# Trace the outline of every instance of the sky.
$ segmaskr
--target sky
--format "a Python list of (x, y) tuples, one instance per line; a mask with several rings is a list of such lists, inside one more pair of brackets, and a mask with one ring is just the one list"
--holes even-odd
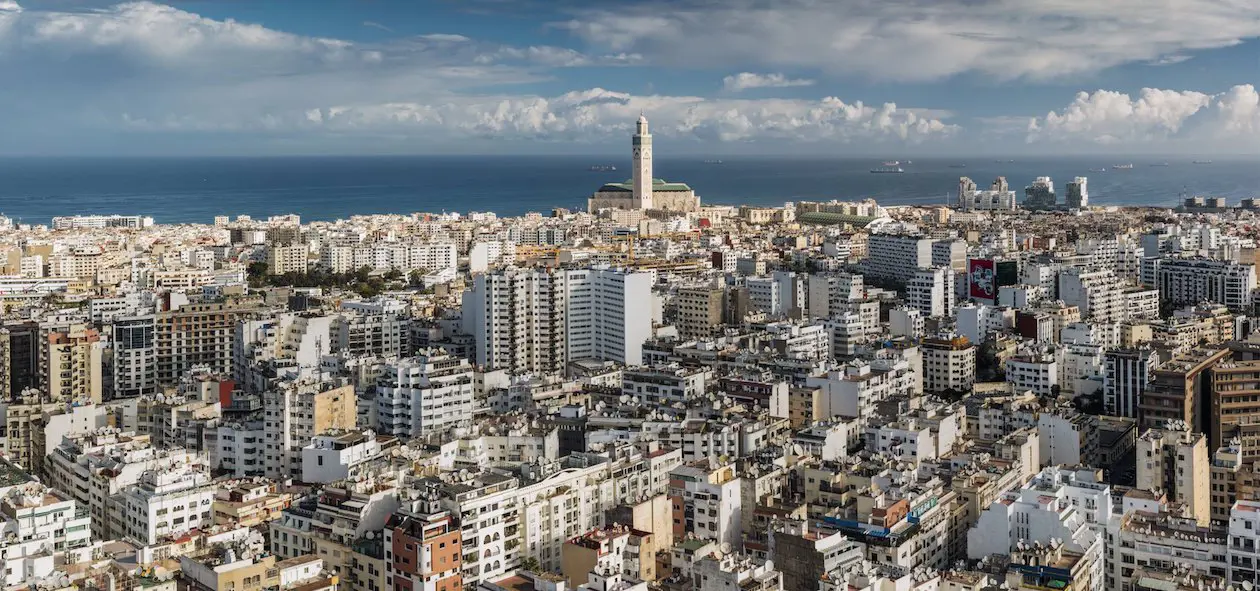
[(0, 155), (613, 154), (625, 152), (634, 121), (642, 112), (651, 120), (658, 153), (853, 156), (879, 151), (923, 155), (986, 154), (1260, 155), (1260, 2), (1247, 0), (223, 0), (113, 3), (88, 0), (0, 0)]

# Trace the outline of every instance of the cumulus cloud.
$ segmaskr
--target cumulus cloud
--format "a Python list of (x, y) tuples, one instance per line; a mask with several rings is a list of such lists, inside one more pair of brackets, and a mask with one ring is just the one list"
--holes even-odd
[(774, 68), (814, 68), (827, 72), (864, 74), (878, 79), (931, 80), (971, 72), (1001, 79), (1024, 78), (1040, 79), (1090, 73), (1126, 63), (1177, 61), (1197, 50), (1231, 46), (1260, 35), (1260, 3), (1237, 0), (1167, 0), (1154, 9), (1148, 0), (982, 0), (853, 0), (825, 3), (814, 0), (726, 0), (648, 0), (635, 3), (595, 3), (572, 9), (571, 18), (554, 24), (597, 48), (640, 53), (655, 63), (705, 67), (754, 64)]
[(712, 99), (690, 96), (639, 96), (597, 88), (549, 97), (519, 97), (503, 96), (461, 97), (441, 103), (397, 103), (335, 106), (302, 114), (304, 122), (338, 133), (389, 128), (400, 131), (462, 133), (492, 138), (579, 141), (600, 141), (631, 132), (633, 122), (642, 111), (651, 118), (654, 133), (666, 137), (712, 141), (734, 142), (767, 140), (824, 141), (844, 142), (856, 140), (922, 142), (957, 132), (957, 127), (891, 103), (875, 106), (845, 102), (832, 96), (818, 101), (779, 99), (751, 100)]
[(1105, 90), (1079, 93), (1068, 107), (1028, 121), (1027, 135), (1028, 142), (1090, 142), (1100, 144), (1119, 144), (1162, 141), (1191, 142), (1241, 138), (1247, 142), (1260, 127), (1260, 95), (1251, 84), (1236, 86), (1223, 93), (1213, 95), (1195, 91), (1182, 91), (1145, 88), (1135, 97), (1120, 92)]
[(791, 79), (780, 73), (762, 74), (743, 72), (738, 74), (727, 76), (723, 79), (723, 88), (728, 91), (735, 92), (740, 92), (745, 90), (763, 88), (778, 88), (811, 86), (815, 84), (815, 80), (807, 79)]

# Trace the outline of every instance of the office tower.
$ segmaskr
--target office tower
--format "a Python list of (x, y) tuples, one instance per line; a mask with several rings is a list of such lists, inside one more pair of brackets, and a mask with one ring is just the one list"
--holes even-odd
[(126, 398), (156, 393), (158, 386), (157, 377), (156, 320), (154, 314), (140, 316), (116, 318), (112, 324), (113, 344), (112, 366), (113, 380), (113, 398)]
[(1066, 190), (1066, 207), (1070, 209), (1082, 209), (1088, 206), (1088, 202), (1087, 177), (1075, 177), (1074, 181), (1068, 183)]
[(1104, 355), (1103, 392), (1105, 415), (1134, 418), (1138, 417), (1138, 406), (1152, 378), (1154, 369), (1158, 362), (1155, 352), (1148, 347), (1138, 349), (1119, 349), (1107, 351)]
[(1034, 211), (1055, 209), (1057, 205), (1057, 198), (1055, 194), (1053, 182), (1050, 177), (1041, 176), (1036, 178), (1032, 184), (1026, 187), (1025, 192), (1025, 199), (1022, 206), (1025, 209)]

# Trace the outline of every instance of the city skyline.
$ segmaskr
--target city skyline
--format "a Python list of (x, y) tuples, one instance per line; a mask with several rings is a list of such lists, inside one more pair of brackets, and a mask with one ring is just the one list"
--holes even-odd
[(0, 100), (0, 155), (178, 155), (615, 153), (641, 111), (653, 119), (657, 137), (675, 154), (794, 154), (861, 155), (877, 149), (924, 155), (969, 153), (1260, 154), (1260, 95), (1251, 83), (1260, 28), (1260, 6), (1204, 0), (1173, 0), (1153, 11), (1141, 2), (923, 2), (757, 2), (598, 2), (318, 3), (296, 11), (275, 3), (0, 0), (0, 76), (11, 82)]

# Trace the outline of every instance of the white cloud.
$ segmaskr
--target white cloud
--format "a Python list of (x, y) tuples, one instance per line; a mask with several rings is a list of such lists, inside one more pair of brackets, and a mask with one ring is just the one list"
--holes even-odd
[(1255, 144), (1254, 133), (1260, 130), (1260, 95), (1251, 84), (1236, 86), (1223, 93), (1212, 95), (1194, 91), (1182, 91), (1145, 88), (1135, 97), (1117, 91), (1099, 90), (1092, 93), (1082, 92), (1065, 108), (1028, 121), (1027, 142), (1090, 142), (1098, 144), (1127, 144), (1159, 142), (1208, 142), (1220, 140), (1232, 140)]
[(596, 88), (552, 97), (464, 97), (441, 104), (400, 103), (338, 107), (320, 118), (321, 125), (339, 132), (394, 126), (433, 128), (497, 138), (523, 138), (580, 141), (601, 140), (616, 134), (630, 133), (632, 123), (640, 112), (648, 113), (654, 134), (670, 137), (729, 142), (772, 140), (848, 142), (857, 140), (921, 142), (955, 133), (958, 127), (888, 104), (876, 106), (845, 102), (831, 96), (817, 101), (782, 99), (738, 100), (680, 96), (639, 96)]
[(746, 72), (724, 77), (723, 82), (724, 91), (741, 92), (748, 89), (769, 88), (801, 87), (814, 85), (816, 81), (809, 79), (791, 79), (780, 73), (761, 74)]
[(864, 74), (878, 79), (931, 80), (971, 72), (1001, 79), (1026, 77), (1039, 79), (1084, 74), (1127, 63), (1179, 60), (1197, 50), (1226, 47), (1260, 35), (1260, 3), (1244, 0), (1164, 0), (1155, 8), (1149, 0), (853, 0), (826, 3), (815, 0), (728, 0), (720, 3), (703, 0), (651, 0), (634, 4), (621, 3), (577, 9), (571, 19), (555, 24), (598, 48), (641, 53), (654, 63), (703, 67), (753, 64), (773, 68), (815, 68), (823, 72)]

